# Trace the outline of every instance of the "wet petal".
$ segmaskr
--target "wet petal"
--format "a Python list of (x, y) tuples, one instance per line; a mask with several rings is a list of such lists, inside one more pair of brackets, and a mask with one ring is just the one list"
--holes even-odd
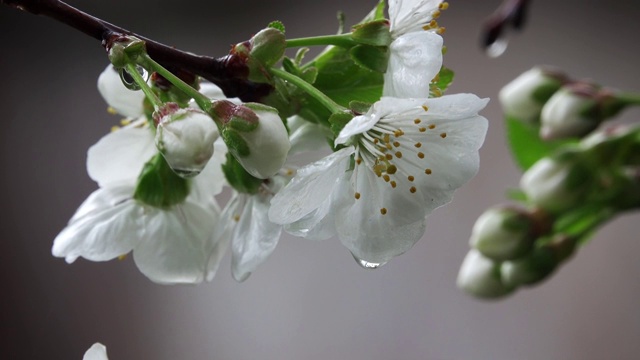
[(100, 93), (109, 106), (113, 108), (119, 114), (130, 119), (136, 118), (143, 115), (143, 103), (145, 96), (142, 91), (133, 91), (128, 89), (124, 86), (117, 70), (110, 64), (99, 76), (97, 85)]

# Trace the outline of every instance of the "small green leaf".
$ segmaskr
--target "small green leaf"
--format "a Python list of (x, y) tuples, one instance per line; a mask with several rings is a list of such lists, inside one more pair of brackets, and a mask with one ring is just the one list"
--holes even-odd
[(190, 187), (189, 181), (177, 175), (170, 167), (164, 158), (161, 154), (157, 154), (149, 161), (145, 164), (137, 182), (133, 197), (137, 200), (154, 207), (161, 208), (167, 208), (177, 204), (182, 203), (189, 193)]
[(441, 90), (442, 93), (444, 93), (452, 83), (454, 79), (454, 71), (450, 69), (443, 66), (440, 71), (438, 75), (438, 79), (436, 83), (434, 85)]
[(222, 165), (222, 170), (228, 183), (238, 192), (253, 194), (257, 193), (260, 186), (263, 180), (254, 177), (248, 173), (232, 154), (228, 152), (226, 156), (227, 158), (226, 163)]
[(371, 103), (362, 102), (358, 101), (353, 101), (349, 103), (349, 107), (354, 113), (359, 114), (363, 114), (369, 111), (369, 110), (372, 105)]
[(512, 156), (517, 165), (524, 171), (525, 171), (542, 158), (550, 155), (559, 148), (567, 144), (575, 143), (575, 140), (568, 140), (546, 141), (542, 140), (539, 136), (539, 125), (527, 123), (513, 118), (507, 118), (506, 123), (508, 142)]
[(389, 46), (392, 41), (390, 30), (389, 22), (386, 20), (379, 20), (357, 25), (353, 27), (352, 35), (352, 39), (359, 43), (374, 46)]
[(383, 47), (364, 45), (358, 45), (350, 48), (350, 55), (356, 64), (366, 69), (382, 73), (386, 72), (389, 58), (389, 52), (387, 47)]

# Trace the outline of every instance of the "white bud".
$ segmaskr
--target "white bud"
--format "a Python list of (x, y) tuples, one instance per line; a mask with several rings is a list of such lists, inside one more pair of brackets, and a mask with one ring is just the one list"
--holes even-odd
[(496, 298), (504, 296), (510, 293), (514, 289), (504, 285), (501, 280), (500, 273), (499, 264), (484, 256), (476, 250), (472, 248), (466, 256), (461, 266), (457, 279), (457, 287), (474, 296), (482, 298)]
[(598, 113), (597, 106), (597, 102), (594, 98), (594, 93), (578, 91), (570, 87), (565, 87), (556, 92), (543, 107), (541, 114), (541, 123), (540, 136), (544, 139), (549, 140), (570, 137), (581, 137), (596, 129), (603, 119)]
[(250, 153), (246, 156), (235, 156), (241, 165), (253, 176), (257, 178), (264, 179), (271, 177), (279, 171), (284, 164), (291, 146), (287, 131), (276, 109), (264, 105), (250, 103), (252, 104), (243, 104), (253, 111), (258, 116), (258, 126), (254, 129), (250, 131), (239, 131), (237, 132), (247, 145)]
[(497, 261), (509, 260), (521, 257), (528, 253), (531, 249), (535, 240), (533, 219), (527, 214), (512, 208), (492, 208), (484, 212), (478, 219), (474, 225), (470, 241), (470, 245), (478, 250), (485, 256)]
[(109, 106), (115, 110), (119, 114), (128, 118), (136, 118), (143, 115), (143, 103), (145, 96), (142, 91), (133, 91), (128, 89), (124, 86), (117, 70), (110, 64), (100, 75), (98, 79), (97, 86), (100, 93)]
[(522, 74), (502, 88), (499, 94), (499, 99), (502, 105), (504, 113), (508, 116), (526, 122), (536, 122), (540, 115), (540, 113), (545, 102), (552, 94), (560, 88), (563, 76), (539, 67), (535, 67)]
[(172, 169), (179, 175), (185, 177), (191, 177), (199, 174), (213, 155), (215, 141), (220, 134), (212, 118), (199, 110), (190, 108), (180, 109), (176, 104), (168, 104), (159, 111), (160, 117), (157, 128), (155, 140), (156, 146)]
[(520, 183), (521, 188), (531, 202), (539, 207), (552, 212), (561, 212), (575, 206), (580, 200), (590, 184), (591, 176), (587, 168), (586, 168), (577, 161), (566, 159), (560, 160), (549, 158), (543, 158), (537, 162), (523, 174)]

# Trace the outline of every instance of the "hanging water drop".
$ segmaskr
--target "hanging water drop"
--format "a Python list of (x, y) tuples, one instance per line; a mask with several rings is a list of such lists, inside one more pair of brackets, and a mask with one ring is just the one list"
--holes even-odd
[(488, 45), (485, 49), (485, 53), (490, 57), (492, 58), (496, 58), (502, 55), (506, 50), (508, 46), (508, 41), (509, 40), (504, 37), (496, 39), (496, 40), (492, 43)]
[(354, 259), (362, 268), (367, 269), (376, 269), (386, 264), (386, 262), (377, 263), (373, 262), (371, 262), (361, 259), (356, 256), (352, 254), (352, 255)]
[(175, 174), (182, 178), (187, 179), (192, 178), (200, 174), (201, 170), (187, 169), (178, 169), (172, 168)]
[[(119, 69), (119, 74), (122, 82), (127, 89), (134, 91), (140, 90), (141, 88), (135, 81), (131, 75), (126, 68)], [(136, 64), (136, 69), (140, 75), (145, 81), (148, 81), (149, 73), (142, 67)]]

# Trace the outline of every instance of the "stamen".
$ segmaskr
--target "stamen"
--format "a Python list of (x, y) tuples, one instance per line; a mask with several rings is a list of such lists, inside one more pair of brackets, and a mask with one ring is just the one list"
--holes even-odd
[(421, 119), (418, 119), (418, 118), (414, 120), (414, 122), (416, 125), (421, 123)]
[(447, 136), (446, 132), (444, 132), (440, 134), (440, 137), (444, 139), (444, 138), (448, 137)]
[(233, 220), (236, 222), (238, 222), (240, 219), (240, 215), (237, 215), (237, 214), (233, 216)]
[(381, 207), (380, 212), (382, 215), (386, 215), (387, 214), (387, 210), (386, 208), (382, 208)]
[(397, 185), (395, 181), (391, 181), (390, 184), (392, 188), (396, 188)]
[(416, 187), (412, 186), (410, 189), (411, 194), (412, 193), (416, 193), (417, 190)]
[(393, 142), (393, 145), (396, 147), (400, 147), (400, 143), (398, 141), (394, 141), (396, 142)]
[(422, 105), (423, 110), (426, 112), (430, 109), (425, 105)]
[(420, 148), (422, 146), (421, 142), (419, 142), (413, 145), (417, 148)]
[(408, 181), (413, 182), (415, 180), (414, 176), (410, 175), (408, 177)]
[(387, 174), (393, 175), (394, 174), (397, 172), (397, 168), (396, 166), (392, 164), (393, 165), (388, 166), (386, 170)]
[(402, 154), (403, 156), (402, 152), (398, 151), (395, 153), (395, 156), (400, 159), (401, 157), (402, 159)]
[(434, 124), (432, 124), (427, 127), (430, 129), (435, 129), (436, 127), (436, 125)]
[(390, 180), (390, 176), (386, 174), (382, 176), (384, 177), (383, 178), (385, 182), (389, 182)]
[(428, 169), (425, 169), (425, 174), (430, 175), (432, 174), (432, 170), (430, 168), (426, 168)]
[(391, 160), (393, 159), (393, 155), (391, 154), (386, 154), (386, 160)]
[(425, 132), (427, 129), (423, 127), (420, 127), (419, 130), (421, 132)]
[(360, 199), (361, 195), (359, 192), (356, 192), (354, 196), (356, 200)]
[(359, 165), (362, 163), (362, 159), (361, 158), (357, 158), (356, 160), (356, 164)]
[(118, 114), (116, 110), (112, 107), (109, 106), (107, 109), (107, 112), (112, 115), (114, 115)]
[(439, 9), (442, 10), (447, 10), (449, 7), (449, 3), (447, 2), (443, 2), (439, 4)]
[(420, 152), (419, 151), (417, 155), (420, 159), (424, 159), (425, 155), (424, 153)]
[(436, 34), (437, 33), (440, 35), (444, 34), (446, 30), (446, 28), (444, 27), (440, 27), (436, 30)]

